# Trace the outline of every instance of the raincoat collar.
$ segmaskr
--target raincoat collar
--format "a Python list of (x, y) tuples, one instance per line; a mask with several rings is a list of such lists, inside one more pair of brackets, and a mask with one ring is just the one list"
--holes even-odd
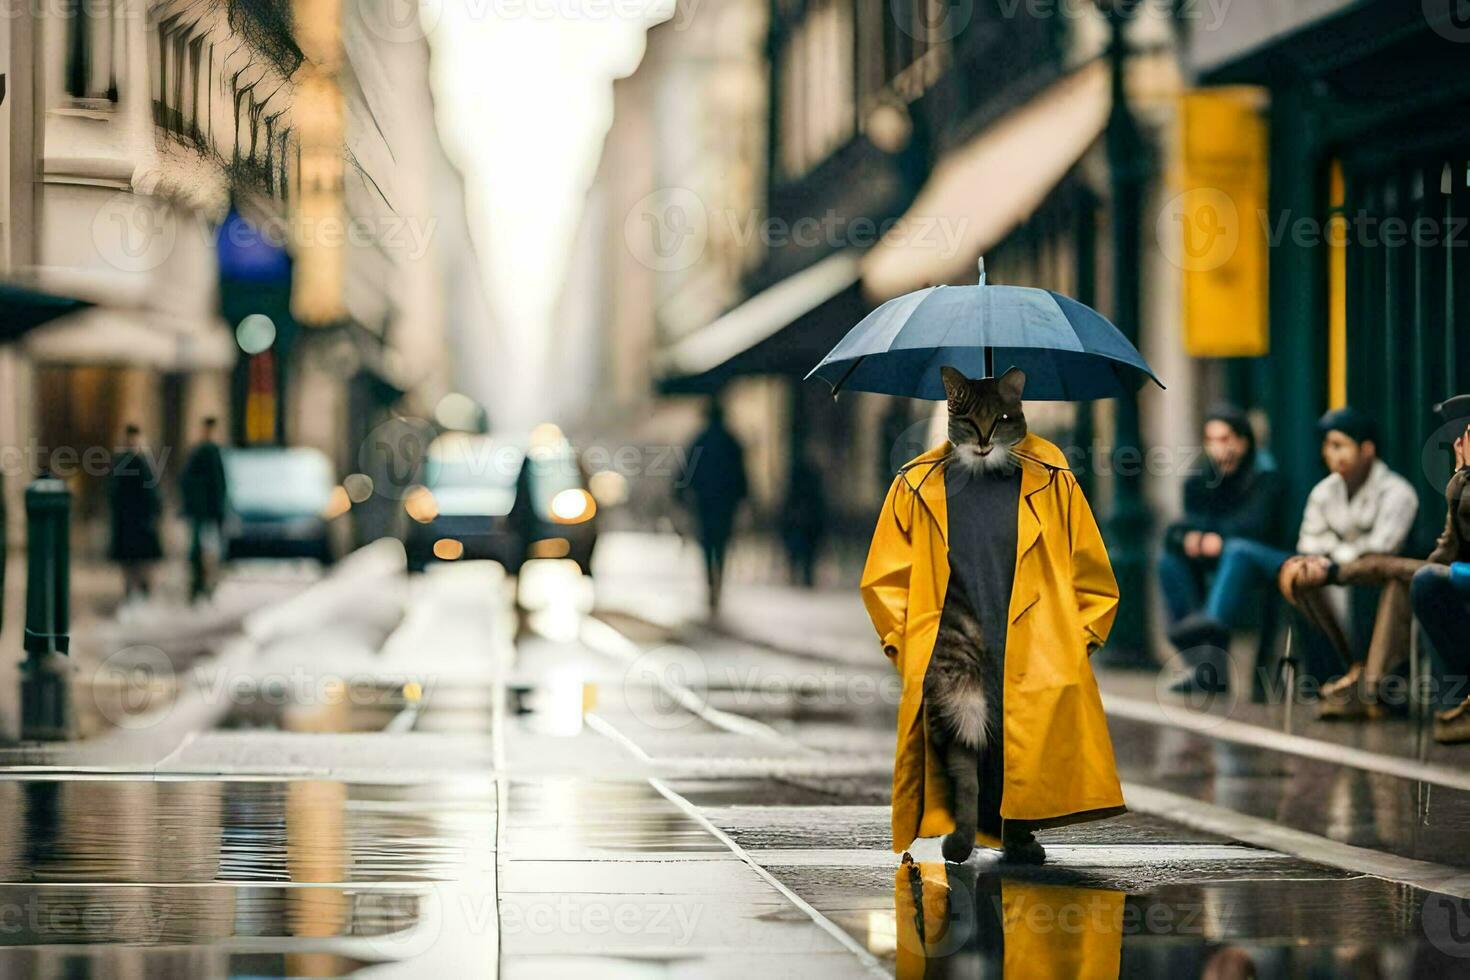
[[(1021, 496), (1025, 504), (1018, 516), (1018, 555), (1024, 556), (1040, 535), (1041, 527), (1032, 496), (1051, 484), (1059, 470), (1068, 470), (1066, 458), (1054, 444), (1029, 432), (1015, 447), (1022, 471)], [(912, 532), (915, 500), (924, 505), (936, 522), (942, 540), (948, 545), (946, 504), (943, 465), (952, 448), (951, 442), (946, 440), (907, 463), (899, 472), (912, 494), (909, 513), (894, 514), (906, 535)]]

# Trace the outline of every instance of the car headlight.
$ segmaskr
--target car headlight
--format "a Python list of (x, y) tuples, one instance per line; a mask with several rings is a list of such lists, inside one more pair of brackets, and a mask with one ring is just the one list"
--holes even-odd
[(573, 488), (561, 491), (552, 498), (549, 509), (552, 518), (558, 523), (573, 524), (585, 522), (595, 514), (596, 504), (591, 495), (584, 489)]
[(411, 487), (404, 500), (404, 507), (409, 516), (417, 522), (426, 524), (432, 521), (437, 517), (439, 512), (437, 502), (433, 494), (428, 488), (421, 485)]

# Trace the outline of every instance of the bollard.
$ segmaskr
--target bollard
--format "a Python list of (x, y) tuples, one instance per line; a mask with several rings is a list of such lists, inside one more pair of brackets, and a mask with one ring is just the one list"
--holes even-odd
[(71, 493), (61, 480), (44, 476), (31, 482), (25, 493), (27, 520), (27, 577), (26, 616), (23, 644), (26, 656), (21, 673), (21, 738), (27, 740), (64, 740), (71, 737), (71, 720), (66, 655), (69, 649), (69, 521)]

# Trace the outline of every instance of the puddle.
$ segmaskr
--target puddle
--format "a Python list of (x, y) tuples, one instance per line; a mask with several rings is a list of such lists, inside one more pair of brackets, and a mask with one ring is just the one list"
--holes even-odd
[(247, 781), (39, 780), (0, 783), (0, 808), (12, 830), (0, 851), (0, 879), (8, 883), (147, 884), (432, 882), (457, 878), (481, 865), (493, 844), (495, 815), (493, 792), (458, 793), (454, 783), (419, 786), (366, 786), (327, 781), (262, 782)]

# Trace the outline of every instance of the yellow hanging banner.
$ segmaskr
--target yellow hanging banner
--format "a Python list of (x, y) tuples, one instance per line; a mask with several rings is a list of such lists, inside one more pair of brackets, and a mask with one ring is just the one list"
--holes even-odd
[(1268, 147), (1264, 89), (1236, 86), (1196, 90), (1180, 96), (1178, 152), (1173, 175), (1174, 195), (1161, 213), (1157, 230), (1161, 246), (1181, 272), (1185, 352), (1195, 357), (1249, 357), (1266, 355), (1269, 349), (1267, 298), (1268, 261), (1266, 209)]

